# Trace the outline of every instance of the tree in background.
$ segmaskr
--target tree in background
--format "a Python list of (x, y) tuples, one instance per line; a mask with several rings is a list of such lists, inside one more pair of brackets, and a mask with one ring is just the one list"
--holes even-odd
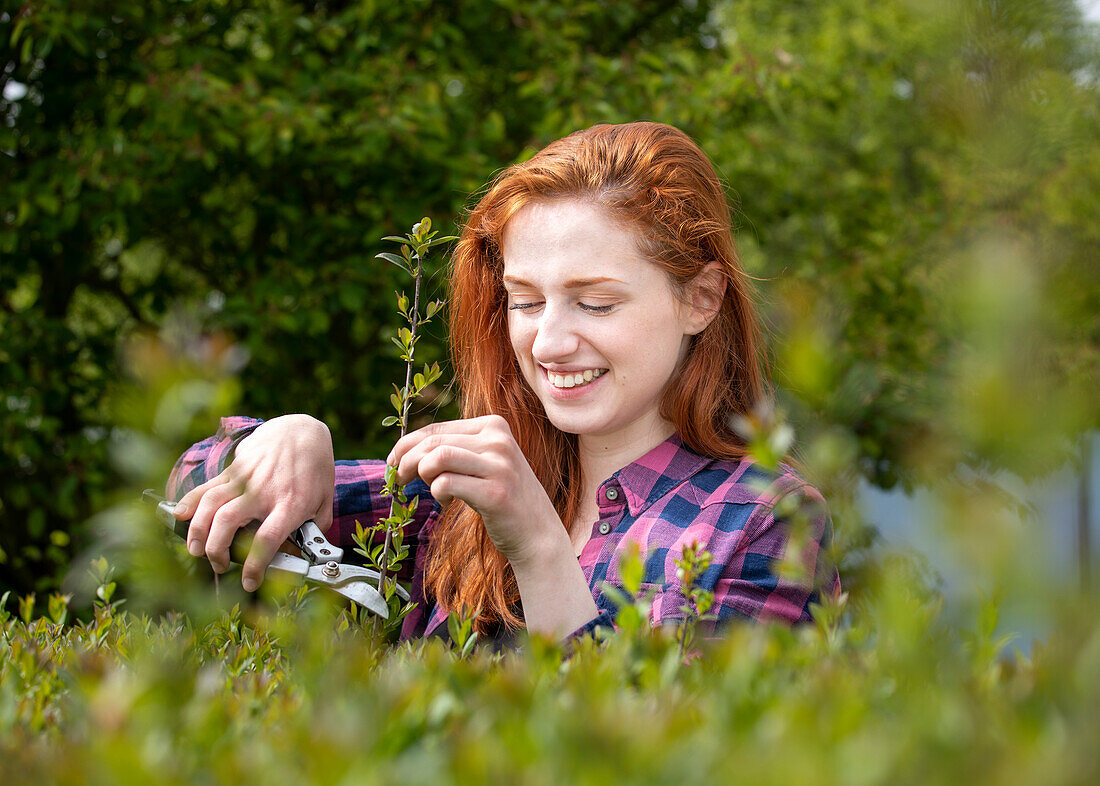
[[(699, 140), (739, 201), (739, 243), (771, 319), (781, 401), (798, 427), (809, 463), (850, 481), (857, 472), (882, 486), (919, 483), (966, 463), (1039, 472), (1065, 457), (1064, 437), (1100, 423), (1095, 403), (1100, 335), (1100, 241), (1093, 216), (1100, 197), (1097, 38), (1069, 0), (1022, 3), (796, 2), (555, 2), (536, 0), (293, 3), (153, 0), (143, 4), (41, 1), (6, 5), (1, 17), (0, 200), (0, 587), (46, 588), (86, 533), (80, 526), (116, 481), (108, 459), (124, 370), (120, 347), (136, 332), (159, 333), (200, 366), (211, 357), (242, 371), (241, 410), (261, 417), (306, 409), (331, 424), (338, 454), (384, 455), (384, 392), (399, 363), (390, 345), (389, 293), (399, 285), (388, 267), (370, 263), (379, 240), (427, 214), (460, 220), (461, 207), (492, 171), (579, 127), (644, 118), (674, 123)], [(437, 333), (422, 344), (425, 361), (444, 357)], [(213, 336), (226, 336), (239, 351), (221, 352)]]
[[(4, 94), (1, 148), (5, 151), (0, 207), (3, 375), (0, 558), (7, 585), (48, 587), (68, 557), (66, 545), (114, 482), (108, 455), (120, 374), (120, 339), (141, 330), (188, 336), (198, 331), (230, 335), (250, 357), (241, 407), (257, 414), (309, 409), (333, 426), (339, 452), (383, 453), (382, 403), (399, 362), (387, 339), (395, 275), (371, 260), (381, 238), (427, 214), (453, 217), (490, 172), (541, 141), (535, 128), (553, 104), (569, 104), (571, 86), (585, 79), (589, 56), (645, 48), (670, 54), (696, 43), (707, 11), (666, 3), (587, 3), (565, 10), (555, 3), (227, 3), (216, 0), (130, 4), (80, 0), (6, 6), (0, 24)], [(442, 356), (438, 334), (422, 346), (426, 361)], [(205, 345), (187, 342), (178, 352), (202, 355)], [(554, 84), (538, 81), (550, 63)]]

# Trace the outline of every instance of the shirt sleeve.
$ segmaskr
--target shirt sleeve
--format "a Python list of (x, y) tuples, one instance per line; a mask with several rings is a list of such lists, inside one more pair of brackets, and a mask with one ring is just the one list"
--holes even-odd
[(219, 428), (216, 434), (192, 445), (177, 460), (166, 484), (166, 496), (171, 500), (177, 500), (196, 487), (219, 475), (230, 464), (237, 445), (263, 423), (262, 420), (240, 416), (220, 418)]
[(570, 634), (564, 641), (567, 645), (576, 640), (588, 637), (596, 636), (598, 631), (602, 629), (608, 632), (613, 632), (615, 629), (614, 622), (616, 614), (614, 610), (600, 610), (599, 614), (591, 620), (580, 627)]
[(828, 557), (832, 528), (824, 500), (818, 490), (789, 475), (780, 479), (764, 493), (750, 514), (742, 532), (740, 542), (724, 566), (714, 586), (714, 604), (711, 612), (717, 615), (718, 623), (737, 618), (793, 624), (812, 620), (810, 606), (818, 602), (822, 591), (836, 593), (840, 591), (839, 575)]

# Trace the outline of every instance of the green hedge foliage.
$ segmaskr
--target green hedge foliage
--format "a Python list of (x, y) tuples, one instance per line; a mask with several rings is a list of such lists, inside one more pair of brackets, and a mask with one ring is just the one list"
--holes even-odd
[(67, 622), (67, 597), (51, 596), (37, 620), (32, 597), (0, 607), (0, 774), (5, 784), (468, 783), (557, 784), (748, 782), (766, 784), (1082, 784), (1099, 779), (1100, 625), (1094, 606), (1062, 604), (1053, 636), (1029, 653), (1003, 652), (992, 604), (959, 628), (945, 622), (941, 598), (926, 589), (918, 573), (901, 561), (885, 563), (852, 623), (841, 622), (839, 605), (819, 612), (817, 625), (796, 629), (741, 625), (719, 640), (702, 642), (684, 659), (670, 630), (629, 625), (605, 642), (581, 641), (568, 651), (539, 639), (527, 640), (519, 653), (495, 654), (485, 648), (464, 652), (433, 639), (395, 648), (380, 646), (351, 613), (334, 608), (319, 592), (293, 591), (273, 606), (216, 611), (208, 602), (205, 614), (148, 616), (124, 611), (104, 562), (97, 566), (95, 617), (75, 624)]

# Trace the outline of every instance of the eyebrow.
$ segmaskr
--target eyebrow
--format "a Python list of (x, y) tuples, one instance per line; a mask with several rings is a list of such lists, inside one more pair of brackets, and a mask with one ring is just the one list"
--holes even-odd
[[(611, 277), (591, 277), (593, 278), (571, 279), (562, 284), (564, 289), (580, 289), (602, 283), (612, 282), (614, 283), (625, 284), (625, 282)], [(519, 286), (535, 287), (535, 285), (528, 281), (514, 276), (503, 276), (503, 283)]]

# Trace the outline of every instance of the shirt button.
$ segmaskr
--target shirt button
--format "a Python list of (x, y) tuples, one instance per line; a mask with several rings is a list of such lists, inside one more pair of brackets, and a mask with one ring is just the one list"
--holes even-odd
[(598, 532), (602, 535), (606, 535), (610, 532), (611, 528), (610, 523), (606, 521), (601, 521), (598, 526)]
[(612, 502), (616, 501), (619, 497), (619, 492), (617, 488), (613, 487), (608, 487), (605, 492), (606, 499)]

